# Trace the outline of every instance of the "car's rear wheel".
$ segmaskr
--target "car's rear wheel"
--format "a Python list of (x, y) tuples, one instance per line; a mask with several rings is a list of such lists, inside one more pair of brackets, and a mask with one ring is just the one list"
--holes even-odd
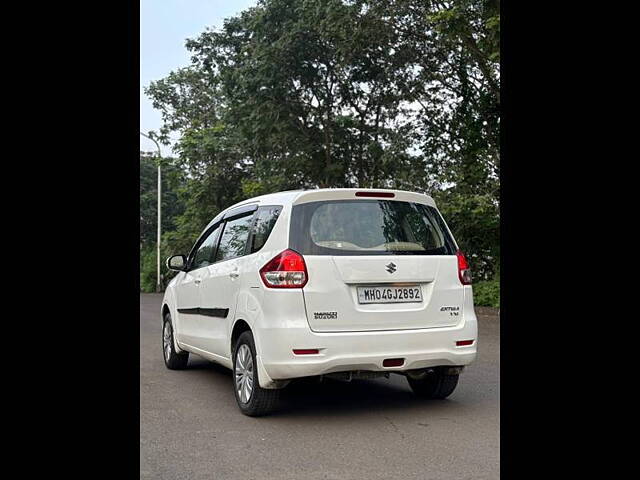
[(417, 375), (407, 375), (407, 379), (410, 386), (416, 395), (424, 398), (443, 399), (452, 394), (458, 384), (459, 374), (451, 374), (447, 373), (447, 369), (441, 368), (434, 368)]
[(280, 391), (275, 389), (265, 389), (260, 387), (257, 374), (257, 365), (255, 344), (251, 331), (245, 331), (239, 337), (236, 343), (233, 356), (234, 390), (236, 400), (240, 409), (245, 415), (252, 416), (261, 416), (272, 412), (277, 405), (279, 397)]
[(175, 350), (173, 327), (171, 321), (171, 317), (169, 313), (167, 313), (164, 318), (163, 329), (163, 357), (167, 368), (174, 370), (184, 369), (187, 365), (189, 356), (188, 352), (177, 353)]

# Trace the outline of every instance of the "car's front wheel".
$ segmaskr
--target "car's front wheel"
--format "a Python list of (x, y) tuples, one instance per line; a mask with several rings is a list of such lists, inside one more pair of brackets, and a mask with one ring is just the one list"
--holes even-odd
[(443, 399), (452, 394), (458, 384), (459, 374), (449, 374), (447, 369), (437, 367), (415, 375), (407, 375), (408, 382), (413, 391), (416, 395), (424, 398)]
[(171, 317), (169, 313), (167, 313), (164, 318), (163, 327), (163, 357), (167, 368), (174, 370), (184, 369), (187, 365), (189, 356), (188, 352), (177, 353), (175, 350), (173, 327), (171, 321)]
[(257, 374), (257, 365), (255, 344), (251, 331), (245, 331), (239, 337), (235, 346), (233, 358), (234, 386), (234, 391), (237, 403), (243, 414), (250, 416), (260, 416), (265, 415), (273, 411), (277, 404), (279, 398), (280, 390), (274, 389), (265, 389), (260, 387)]

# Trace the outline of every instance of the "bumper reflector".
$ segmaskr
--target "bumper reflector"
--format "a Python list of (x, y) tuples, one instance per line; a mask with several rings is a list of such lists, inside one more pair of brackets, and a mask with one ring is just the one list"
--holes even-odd
[(395, 358), (393, 359), (387, 359), (383, 360), (383, 366), (386, 367), (395, 367), (402, 366), (404, 363), (404, 358)]
[(456, 341), (456, 346), (467, 346), (473, 344), (474, 340), (459, 340), (461, 341)]
[(317, 349), (293, 349), (293, 353), (296, 355), (319, 354), (319, 350)]

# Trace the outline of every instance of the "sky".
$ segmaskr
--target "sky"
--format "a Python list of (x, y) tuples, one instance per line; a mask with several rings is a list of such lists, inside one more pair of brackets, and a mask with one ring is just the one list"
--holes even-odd
[[(150, 130), (158, 131), (162, 123), (160, 112), (153, 109), (151, 101), (144, 94), (143, 89), (152, 81), (164, 78), (172, 71), (190, 64), (189, 55), (184, 45), (186, 39), (196, 37), (208, 27), (221, 27), (224, 19), (235, 15), (243, 10), (256, 4), (256, 0), (140, 0), (140, 131), (146, 134)], [(140, 151), (157, 151), (154, 143), (140, 135)], [(162, 156), (167, 156), (172, 153), (170, 147), (160, 145)]]

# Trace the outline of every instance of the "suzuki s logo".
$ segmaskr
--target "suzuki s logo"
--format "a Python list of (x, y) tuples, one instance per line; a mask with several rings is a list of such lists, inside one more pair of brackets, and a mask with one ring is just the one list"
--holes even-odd
[(386, 270), (390, 273), (392, 274), (393, 273), (397, 270), (397, 266), (392, 262), (386, 265)]

